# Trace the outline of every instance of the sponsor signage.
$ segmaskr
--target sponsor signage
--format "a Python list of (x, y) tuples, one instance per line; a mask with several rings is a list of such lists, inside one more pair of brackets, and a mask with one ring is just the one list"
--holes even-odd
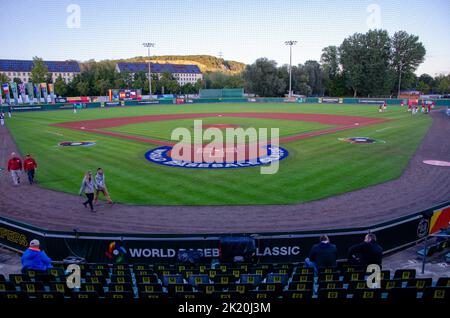
[(122, 103), (119, 101), (115, 101), (117, 102), (106, 102), (102, 103), (105, 105), (103, 106), (109, 107), (118, 106), (122, 106)]
[(59, 97), (55, 98), (55, 102), (58, 103), (66, 103), (68, 102), (67, 98), (66, 98)]
[(25, 111), (38, 110), (42, 110), (42, 106), (16, 106), (12, 107), (12, 110), (17, 111)]
[(153, 104), (159, 104), (159, 101), (157, 100), (151, 100), (147, 101), (140, 101), (136, 102), (140, 105)]
[(319, 98), (319, 104), (320, 102), (323, 103), (340, 103), (340, 98)]
[(72, 109), (74, 108), (74, 104), (65, 104), (61, 105), (57, 105), (58, 109)]
[(385, 102), (385, 100), (381, 100), (365, 99), (358, 99), (358, 103), (363, 104), (384, 104)]

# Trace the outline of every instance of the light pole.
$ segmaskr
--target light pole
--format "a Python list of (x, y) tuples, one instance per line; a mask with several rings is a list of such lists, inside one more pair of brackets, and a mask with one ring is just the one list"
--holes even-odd
[(151, 79), (152, 81), (151, 74), (151, 69), (150, 52), (150, 48), (155, 46), (155, 43), (147, 42), (146, 42), (142, 44), (145, 48), (146, 46), (148, 50), (148, 69), (149, 87), (149, 99), (151, 99), (152, 93), (152, 88)]
[(292, 96), (292, 46), (297, 44), (297, 41), (285, 41), (285, 45), (288, 45), (290, 48), (290, 56), (289, 73), (289, 98), (293, 97)]
[(403, 63), (404, 62), (400, 61), (399, 68), (399, 78), (398, 89), (398, 93), (397, 98), (400, 98), (401, 87), (402, 73)]

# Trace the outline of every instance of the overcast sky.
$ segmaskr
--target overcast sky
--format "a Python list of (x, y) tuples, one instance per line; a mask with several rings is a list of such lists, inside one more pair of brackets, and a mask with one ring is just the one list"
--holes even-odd
[(260, 57), (267, 57), (281, 64), (289, 63), (289, 51), (284, 44), (284, 40), (298, 40), (293, 52), (293, 63), (298, 64), (310, 59), (319, 60), (323, 47), (330, 45), (339, 45), (344, 38), (356, 32), (365, 32), (371, 28), (387, 29), (391, 35), (396, 31), (403, 30), (419, 36), (427, 50), (426, 60), (416, 73), (428, 73), (434, 76), (439, 73), (450, 73), (450, 0), (399, 0), (383, 1), (347, 0), (336, 1), (306, 0), (209, 0), (141, 0), (81, 1), (77, 0), (63, 1), (0, 0), (0, 26), (2, 30), (0, 59), (30, 59), (34, 56), (39, 56), (47, 60), (75, 59), (81, 61), (92, 59), (98, 60), (133, 57), (147, 54), (141, 43), (149, 41), (157, 43), (151, 54), (164, 55), (207, 54), (217, 56), (222, 52), (223, 58), (249, 63)]

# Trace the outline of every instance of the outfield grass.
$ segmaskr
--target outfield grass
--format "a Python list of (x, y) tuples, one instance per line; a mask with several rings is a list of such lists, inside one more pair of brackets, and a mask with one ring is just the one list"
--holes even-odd
[[(265, 204), (289, 204), (318, 199), (384, 182), (399, 177), (431, 124), (431, 117), (420, 114), (413, 117), (399, 106), (390, 106), (386, 113), (378, 113), (378, 106), (307, 104), (195, 104), (191, 105), (169, 105), (80, 110), (76, 115), (70, 110), (46, 112), (15, 113), (11, 120), (6, 119), (6, 124), (13, 134), (22, 154), (32, 152), (39, 164), (37, 178), (41, 187), (77, 194), (84, 171), (102, 166), (105, 170), (107, 181), (113, 199), (119, 202), (139, 204), (170, 205)], [(88, 133), (49, 125), (60, 122), (156, 114), (201, 113), (206, 112), (275, 112), (350, 115), (393, 119), (388, 122), (282, 144), (289, 152), (289, 157), (280, 162), (279, 173), (272, 175), (261, 175), (258, 167), (252, 168), (213, 170), (197, 170), (167, 167), (145, 161), (144, 153), (157, 146), (135, 141)], [(150, 132), (166, 140), (169, 126), (154, 129), (142, 124), (118, 127), (113, 129), (125, 129), (128, 134), (146, 134)], [(362, 136), (385, 140), (387, 142), (368, 145), (355, 145), (336, 140), (338, 137)], [(320, 128), (319, 124), (301, 122), (298, 128), (285, 121), (287, 126), (280, 130), (287, 134)], [(97, 144), (91, 147), (58, 147), (60, 141), (96, 140)], [(233, 118), (233, 123), (244, 120), (243, 124), (252, 126), (256, 119)]]

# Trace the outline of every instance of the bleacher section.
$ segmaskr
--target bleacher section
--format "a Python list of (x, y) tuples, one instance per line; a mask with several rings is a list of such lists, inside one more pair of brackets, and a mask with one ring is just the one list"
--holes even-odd
[(322, 268), (316, 276), (313, 270), (300, 264), (221, 264), (214, 266), (210, 264), (182, 265), (114, 264), (81, 264), (81, 288), (70, 290), (66, 284), (66, 274), (62, 265), (42, 273), (30, 270), (23, 274), (12, 274), (7, 278), (0, 276), (0, 302), (7, 300), (94, 300), (159, 301), (167, 299), (188, 300), (204, 299), (226, 301), (224, 300), (269, 301), (280, 300), (293, 302), (342, 301), (366, 301), (387, 302), (400, 299), (405, 299), (443, 303), (450, 299), (450, 277), (442, 277), (435, 281), (430, 278), (416, 278), (416, 270), (403, 269), (393, 272), (382, 270), (381, 289), (368, 289), (365, 280), (367, 276), (363, 268), (342, 263), (337, 268)]

